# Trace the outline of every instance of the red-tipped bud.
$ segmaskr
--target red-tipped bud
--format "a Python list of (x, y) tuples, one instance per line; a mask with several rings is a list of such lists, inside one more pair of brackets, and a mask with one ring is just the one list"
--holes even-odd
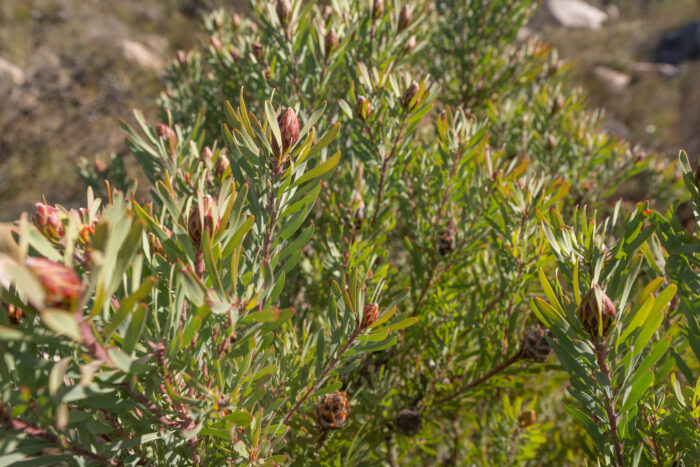
[(333, 50), (338, 47), (339, 40), (335, 29), (331, 27), (327, 33), (324, 40), (325, 50), (326, 55), (330, 55)]
[(16, 325), (20, 323), (20, 321), (24, 318), (24, 314), (22, 309), (18, 308), (13, 305), (9, 304), (6, 311), (9, 319), (11, 323)]
[(148, 237), (149, 243), (149, 250), (152, 255), (158, 254), (164, 257), (164, 250), (162, 244), (157, 236), (153, 233), (149, 233)]
[(412, 18), (412, 10), (411, 6), (407, 4), (401, 10), (399, 15), (398, 28), (399, 33), (404, 30), (410, 25)]
[(409, 110), (413, 110), (418, 104), (418, 99), (414, 103), (413, 101), (417, 94), (419, 90), (419, 86), (416, 82), (412, 82), (408, 88), (407, 88), (402, 97), (402, 104), (405, 109)]
[(106, 163), (100, 159), (96, 159), (94, 162), (94, 168), (97, 174), (103, 174), (107, 171), (109, 167), (107, 163)]
[(362, 319), (361, 324), (361, 329), (365, 329), (372, 325), (377, 321), (379, 308), (377, 303), (371, 303), (364, 306)]
[(278, 0), (276, 4), (276, 12), (279, 20), (283, 27), (286, 27), (289, 21), (292, 11), (292, 6), (290, 0)]
[(225, 154), (220, 154), (218, 159), (217, 159), (215, 168), (217, 176), (220, 178), (222, 177), (230, 166), (230, 162), (228, 158)]
[(384, 4), (384, 0), (374, 0), (373, 3), (372, 14), (373, 18), (377, 18), (383, 15), (385, 10)]
[(236, 30), (241, 26), (242, 22), (241, 16), (236, 13), (234, 13), (231, 18), (233, 29)]
[(606, 335), (609, 329), (616, 319), (616, 312), (614, 303), (596, 283), (590, 290), (583, 299), (580, 305), (578, 312), (579, 319), (586, 330), (592, 336), (599, 336), (602, 329), (602, 336)]
[(367, 98), (361, 95), (358, 99), (355, 109), (355, 116), (362, 120), (366, 120), (371, 115), (372, 111), (371, 104)]
[(177, 141), (177, 136), (175, 131), (169, 126), (161, 123), (162, 124), (158, 124), (156, 130), (158, 138), (165, 139), (169, 141), (172, 146), (176, 145)]
[(404, 51), (405, 53), (409, 53), (413, 51), (416, 47), (417, 43), (415, 36), (411, 36), (406, 43), (404, 47)]
[(213, 153), (211, 149), (207, 146), (208, 147), (205, 147), (200, 155), (200, 160), (203, 162), (208, 163), (206, 162), (211, 162), (213, 158)]
[(223, 44), (220, 38), (214, 35), (213, 35), (211, 36), (210, 37), (210, 42), (216, 51), (221, 51), (223, 47)]
[(336, 391), (330, 394), (326, 394), (319, 400), (315, 411), (316, 421), (323, 430), (336, 429), (342, 428), (346, 425), (350, 411), (349, 402), (345, 392)]
[(177, 60), (180, 65), (184, 67), (187, 66), (188, 62), (188, 58), (186, 52), (182, 50), (177, 50), (176, 54)]
[(80, 296), (82, 285), (80, 278), (75, 271), (59, 263), (54, 262), (47, 259), (35, 257), (29, 257), (26, 261), (26, 265), (36, 277), (39, 281), (45, 293), (45, 302), (47, 306), (61, 308), (70, 310), (77, 302)]
[(519, 426), (525, 428), (534, 425), (536, 422), (536, 412), (533, 410), (526, 410), (521, 413), (518, 420)]
[(190, 214), (188, 220), (188, 232), (191, 239), (195, 246), (199, 248), (204, 230), (207, 229), (210, 234), (217, 228), (218, 230), (218, 218), (215, 223), (214, 213), (215, 199), (210, 195), (205, 195), (203, 199), (203, 205), (201, 215), (199, 205), (195, 205)]
[(35, 204), (36, 210), (33, 220), (40, 231), (49, 239), (56, 242), (60, 241), (64, 235), (64, 227), (61, 220), (60, 211), (55, 207), (42, 203)]
[(288, 151), (299, 139), (300, 128), (297, 116), (293, 108), (287, 107), (278, 117), (277, 121), (280, 131), (282, 142), (282, 151), (280, 152), (275, 136), (272, 136), (272, 144), (273, 152), (278, 156)]

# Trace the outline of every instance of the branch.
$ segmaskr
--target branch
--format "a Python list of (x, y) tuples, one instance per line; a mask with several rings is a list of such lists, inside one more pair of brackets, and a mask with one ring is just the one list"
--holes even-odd
[(383, 195), (385, 180), (389, 162), (395, 154), (399, 142), (403, 136), (403, 135), (408, 117), (407, 113), (402, 122), (401, 126), (392, 146), (391, 151), (383, 159), (379, 185), (375, 209), (370, 225), (370, 227), (373, 227), (376, 221), (381, 205)]
[[(622, 444), (618, 437), (618, 433), (617, 415), (614, 404), (614, 401), (606, 391), (602, 391), (605, 397), (605, 408), (610, 424), (610, 432), (618, 467), (624, 467), (624, 459), (622, 451)], [(598, 342), (595, 347), (595, 351), (599, 367), (602, 373), (607, 377), (608, 381), (612, 381), (610, 370), (607, 364), (606, 358), (608, 353), (607, 349), (603, 343)]]
[(21, 432), (33, 437), (43, 439), (59, 446), (77, 456), (89, 459), (108, 465), (118, 465), (117, 462), (89, 451), (77, 445), (71, 443), (65, 440), (61, 440), (56, 436), (36, 426), (17, 419), (11, 419), (4, 411), (2, 405), (0, 405), (0, 419), (5, 428)]

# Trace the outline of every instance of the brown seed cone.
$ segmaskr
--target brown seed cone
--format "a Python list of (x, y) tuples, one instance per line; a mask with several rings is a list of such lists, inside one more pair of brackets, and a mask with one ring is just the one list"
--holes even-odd
[(280, 129), (280, 134), (282, 141), (282, 150), (281, 153), (276, 140), (273, 134), (271, 143), (274, 154), (278, 156), (288, 151), (299, 139), (300, 128), (297, 116), (293, 108), (287, 107), (278, 117), (277, 121)]
[(406, 29), (410, 25), (412, 18), (412, 10), (411, 6), (407, 4), (401, 10), (399, 15), (398, 28), (397, 32), (399, 33)]
[(404, 108), (408, 110), (412, 110), (418, 105), (418, 101), (411, 103), (419, 90), (419, 86), (416, 82), (412, 82), (408, 88), (407, 88), (402, 97), (402, 104)]
[(599, 324), (602, 324), (602, 337), (606, 336), (608, 331), (616, 318), (616, 312), (614, 304), (611, 299), (600, 288), (596, 283), (590, 290), (582, 300), (578, 312), (579, 319), (586, 330), (591, 336), (599, 336)]
[(445, 256), (450, 253), (455, 249), (456, 245), (456, 227), (453, 225), (449, 225), (451, 226), (441, 232), (439, 239), (439, 252), (441, 256)]
[(349, 403), (345, 392), (336, 391), (330, 394), (324, 395), (319, 401), (315, 410), (315, 418), (320, 427), (324, 430), (343, 428), (347, 422), (350, 410)]
[(524, 358), (533, 360), (539, 362), (545, 362), (552, 352), (552, 349), (546, 339), (546, 336), (553, 337), (551, 332), (540, 327), (536, 327), (528, 331), (524, 336), (521, 345), (521, 356)]
[(395, 420), (395, 426), (398, 432), (406, 436), (414, 436), (422, 429), (422, 418), (421, 413), (413, 409), (408, 409), (406, 408), (401, 410)]
[(61, 220), (60, 211), (54, 207), (44, 203), (35, 203), (36, 212), (33, 217), (33, 221), (44, 236), (53, 241), (58, 242), (64, 237), (64, 227)]
[(521, 413), (518, 420), (519, 426), (525, 428), (534, 425), (536, 421), (536, 412), (533, 410), (526, 410)]
[[(211, 195), (206, 195), (203, 199), (203, 216), (200, 215), (200, 210), (199, 205), (195, 205), (190, 214), (188, 220), (188, 233), (195, 247), (199, 248), (205, 228), (209, 231), (210, 235), (214, 230), (214, 207), (215, 201)], [(202, 216), (205, 223), (202, 225)], [(218, 229), (218, 220), (216, 226)]]
[(378, 317), (378, 312), (379, 308), (377, 303), (371, 303), (364, 306), (362, 319), (360, 329), (366, 329), (377, 321)]
[(39, 281), (45, 293), (45, 302), (47, 306), (61, 308), (69, 310), (76, 304), (80, 296), (82, 287), (81, 279), (74, 270), (67, 267), (62, 264), (54, 262), (44, 258), (32, 257), (28, 257), (25, 264)]

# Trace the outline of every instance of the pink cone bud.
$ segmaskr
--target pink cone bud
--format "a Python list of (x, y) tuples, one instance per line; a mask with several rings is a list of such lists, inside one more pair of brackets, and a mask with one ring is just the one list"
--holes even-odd
[(398, 28), (399, 33), (404, 30), (410, 25), (412, 18), (412, 10), (411, 6), (407, 4), (401, 10), (399, 15)]
[(182, 50), (178, 50), (176, 53), (177, 60), (180, 65), (184, 67), (188, 65), (188, 60), (186, 52)]
[(241, 26), (242, 22), (241, 16), (236, 13), (235, 12), (232, 16), (232, 25), (234, 30), (236, 30)]
[(404, 51), (405, 53), (409, 53), (414, 50), (417, 44), (417, 42), (415, 36), (411, 36), (406, 43), (404, 47)]
[(600, 288), (596, 283), (590, 290), (583, 299), (579, 307), (578, 313), (579, 319), (586, 330), (591, 336), (599, 336), (599, 325), (602, 319), (602, 336), (606, 335), (609, 329), (616, 319), (616, 312), (614, 304), (611, 299)]
[(407, 88), (402, 97), (402, 106), (408, 110), (413, 110), (417, 105), (419, 103), (418, 100), (412, 104), (411, 103), (417, 94), (419, 90), (419, 86), (416, 82), (412, 82), (408, 88)]
[(371, 303), (364, 306), (362, 320), (360, 328), (365, 329), (373, 324), (377, 321), (378, 317), (378, 312), (379, 308), (377, 303)]
[(279, 20), (283, 27), (286, 27), (289, 21), (292, 11), (292, 6), (289, 0), (278, 0), (276, 4), (276, 12)]
[(221, 40), (216, 36), (212, 35), (210, 38), (210, 42), (213, 47), (218, 51), (221, 51), (223, 47), (223, 44)]
[(44, 203), (36, 203), (36, 212), (33, 217), (33, 221), (42, 233), (49, 239), (56, 242), (60, 241), (64, 235), (64, 227), (61, 220), (60, 211), (54, 207)]
[(360, 119), (365, 120), (370, 116), (372, 112), (372, 108), (370, 103), (368, 99), (361, 95), (358, 99), (355, 109), (355, 116)]
[(47, 306), (61, 308), (69, 310), (74, 307), (80, 297), (82, 285), (80, 278), (75, 271), (62, 264), (54, 262), (44, 258), (32, 257), (26, 259), (26, 265), (39, 281), (46, 295), (45, 300)]
[[(188, 221), (188, 233), (195, 246), (198, 247), (201, 243), (203, 233), (206, 227), (210, 234), (214, 232), (215, 228), (218, 229), (218, 218), (215, 225), (214, 210), (215, 201), (211, 195), (206, 195), (203, 199), (203, 214), (201, 217), (199, 205), (195, 205), (190, 214)], [(204, 224), (202, 224), (202, 216), (203, 218)]]
[(333, 50), (338, 47), (339, 40), (336, 32), (334, 28), (330, 28), (330, 29), (326, 35), (324, 43), (325, 47), (325, 51), (326, 55), (330, 55)]
[(272, 138), (272, 148), (275, 155), (280, 155), (285, 153), (298, 141), (300, 129), (298, 118), (293, 108), (287, 107), (278, 117), (277, 121), (279, 126), (282, 143), (282, 151), (280, 151), (274, 136)]
[(384, 4), (384, 0), (375, 0), (373, 1), (373, 5), (372, 14), (373, 18), (377, 18), (383, 15), (385, 10)]
[(217, 176), (220, 178), (224, 175), (226, 171), (230, 166), (230, 162), (228, 158), (225, 154), (220, 154), (218, 159), (217, 159), (215, 168)]
[(200, 155), (200, 160), (203, 162), (211, 162), (213, 158), (213, 153), (209, 146), (205, 147)]
[(161, 123), (157, 125), (157, 134), (160, 139), (165, 139), (169, 140), (170, 144), (174, 146), (177, 142), (177, 136), (175, 131), (169, 126)]

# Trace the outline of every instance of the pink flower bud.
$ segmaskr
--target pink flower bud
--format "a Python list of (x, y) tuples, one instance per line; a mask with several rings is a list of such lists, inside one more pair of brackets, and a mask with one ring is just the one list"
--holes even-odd
[(241, 26), (242, 22), (241, 16), (236, 13), (234, 13), (231, 18), (232, 22), (233, 29), (236, 30)]
[(219, 227), (217, 218), (215, 226), (214, 211), (215, 201), (211, 195), (205, 195), (203, 199), (203, 212), (200, 216), (200, 209), (199, 205), (195, 205), (190, 214), (188, 221), (188, 233), (195, 246), (198, 247), (201, 243), (203, 233), (206, 228), (210, 234)]
[(165, 139), (169, 140), (170, 144), (174, 146), (177, 142), (177, 136), (175, 131), (169, 126), (161, 123), (157, 125), (157, 129), (156, 130), (157, 134), (160, 139)]
[(417, 44), (417, 42), (415, 36), (411, 36), (406, 43), (404, 47), (404, 51), (405, 53), (409, 53), (414, 50)]
[(73, 308), (80, 297), (82, 285), (80, 278), (75, 271), (62, 264), (54, 262), (44, 258), (30, 257), (26, 261), (26, 265), (39, 281), (46, 295), (45, 302), (47, 306), (61, 308), (69, 310)]
[(586, 330), (592, 336), (599, 336), (599, 327), (602, 327), (602, 337), (606, 335), (609, 329), (616, 319), (616, 312), (614, 303), (596, 283), (590, 290), (583, 299), (579, 307), (578, 313), (579, 319)]
[(40, 231), (49, 239), (56, 242), (60, 241), (64, 235), (64, 227), (62, 223), (60, 211), (55, 207), (42, 203), (36, 203), (36, 212), (33, 218), (34, 222)]
[(362, 320), (361, 324), (360, 329), (365, 329), (372, 325), (377, 321), (378, 317), (378, 312), (379, 308), (377, 303), (371, 303), (364, 306)]
[(297, 116), (293, 108), (288, 107), (279, 115), (277, 120), (280, 131), (282, 143), (282, 150), (280, 151), (274, 136), (272, 138), (272, 144), (273, 152), (278, 156), (288, 151), (299, 139), (300, 128)]
[(220, 154), (218, 160), (217, 158), (215, 169), (218, 176), (220, 179), (224, 175), (226, 171), (230, 166), (230, 162), (228, 158), (225, 154)]
[(213, 154), (211, 149), (207, 146), (208, 147), (205, 147), (200, 155), (200, 160), (203, 162), (211, 162), (213, 158)]
[(358, 99), (355, 109), (355, 116), (360, 119), (365, 120), (370, 116), (372, 112), (372, 108), (370, 103), (368, 99), (361, 95)]
[(398, 28), (399, 33), (404, 30), (410, 25), (412, 18), (412, 10), (411, 6), (407, 4), (401, 10), (399, 15)]
[(416, 82), (412, 82), (408, 88), (407, 88), (402, 97), (402, 104), (404, 108), (408, 110), (412, 110), (418, 105), (419, 101), (412, 102), (414, 98), (417, 94), (419, 90), (419, 86)]

